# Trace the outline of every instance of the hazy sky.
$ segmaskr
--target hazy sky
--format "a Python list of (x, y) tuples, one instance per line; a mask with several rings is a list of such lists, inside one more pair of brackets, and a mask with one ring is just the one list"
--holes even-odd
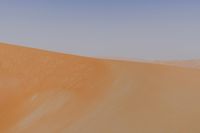
[(182, 0), (0, 0), (0, 41), (40, 48), (69, 53), (84, 55), (106, 57), (114, 57), (138, 59), (181, 59), (200, 58), (200, 1), (196, 0), (197, 1), (190, 0), (186, 1)]

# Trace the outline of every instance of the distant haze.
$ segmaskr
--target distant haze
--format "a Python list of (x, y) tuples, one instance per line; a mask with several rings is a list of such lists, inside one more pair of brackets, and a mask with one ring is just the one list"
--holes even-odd
[(0, 3), (0, 41), (9, 43), (20, 44), (26, 46), (39, 48), (62, 52), (90, 56), (117, 58), (139, 59), (154, 60), (191, 59), (200, 59), (200, 2), (196, 1), (192, 1), (166, 0), (167, 1), (155, 0), (150, 1), (148, 0), (115, 0), (53, 0), (2, 0)]

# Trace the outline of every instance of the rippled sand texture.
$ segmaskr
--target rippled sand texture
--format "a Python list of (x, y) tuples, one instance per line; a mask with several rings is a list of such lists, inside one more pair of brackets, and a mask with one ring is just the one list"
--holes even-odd
[(68, 55), (9, 45), (0, 44), (0, 133), (200, 133), (200, 127), (200, 70), (188, 68), (150, 63), (104, 60)]

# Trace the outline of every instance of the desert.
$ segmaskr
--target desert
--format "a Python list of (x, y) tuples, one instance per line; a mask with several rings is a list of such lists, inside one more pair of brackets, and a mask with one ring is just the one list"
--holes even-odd
[(200, 98), (200, 70), (195, 67), (184, 67), (177, 65), (169, 65), (169, 63), (149, 63), (142, 62), (92, 58), (59, 53), (37, 49), (1, 43), (0, 46), (0, 132), (3, 133), (94, 133), (165, 133), (173, 132), (178, 133), (200, 132), (199, 122), (200, 120), (200, 108), (199, 104)]

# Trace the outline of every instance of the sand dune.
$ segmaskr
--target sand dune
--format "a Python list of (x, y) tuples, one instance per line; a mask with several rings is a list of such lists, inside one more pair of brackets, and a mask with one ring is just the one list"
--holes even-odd
[(152, 63), (133, 62), (112, 60), (106, 60), (56, 53), (29, 48), (13, 46), (13, 45), (0, 44), (0, 133), (199, 133), (200, 129), (199, 125), (200, 119), (200, 107), (199, 103), (200, 99), (200, 70), (196, 69), (188, 68)]
[(178, 60), (174, 61), (157, 61), (153, 63), (158, 63), (163, 64), (176, 66), (185, 67), (196, 68), (200, 68), (200, 60)]

